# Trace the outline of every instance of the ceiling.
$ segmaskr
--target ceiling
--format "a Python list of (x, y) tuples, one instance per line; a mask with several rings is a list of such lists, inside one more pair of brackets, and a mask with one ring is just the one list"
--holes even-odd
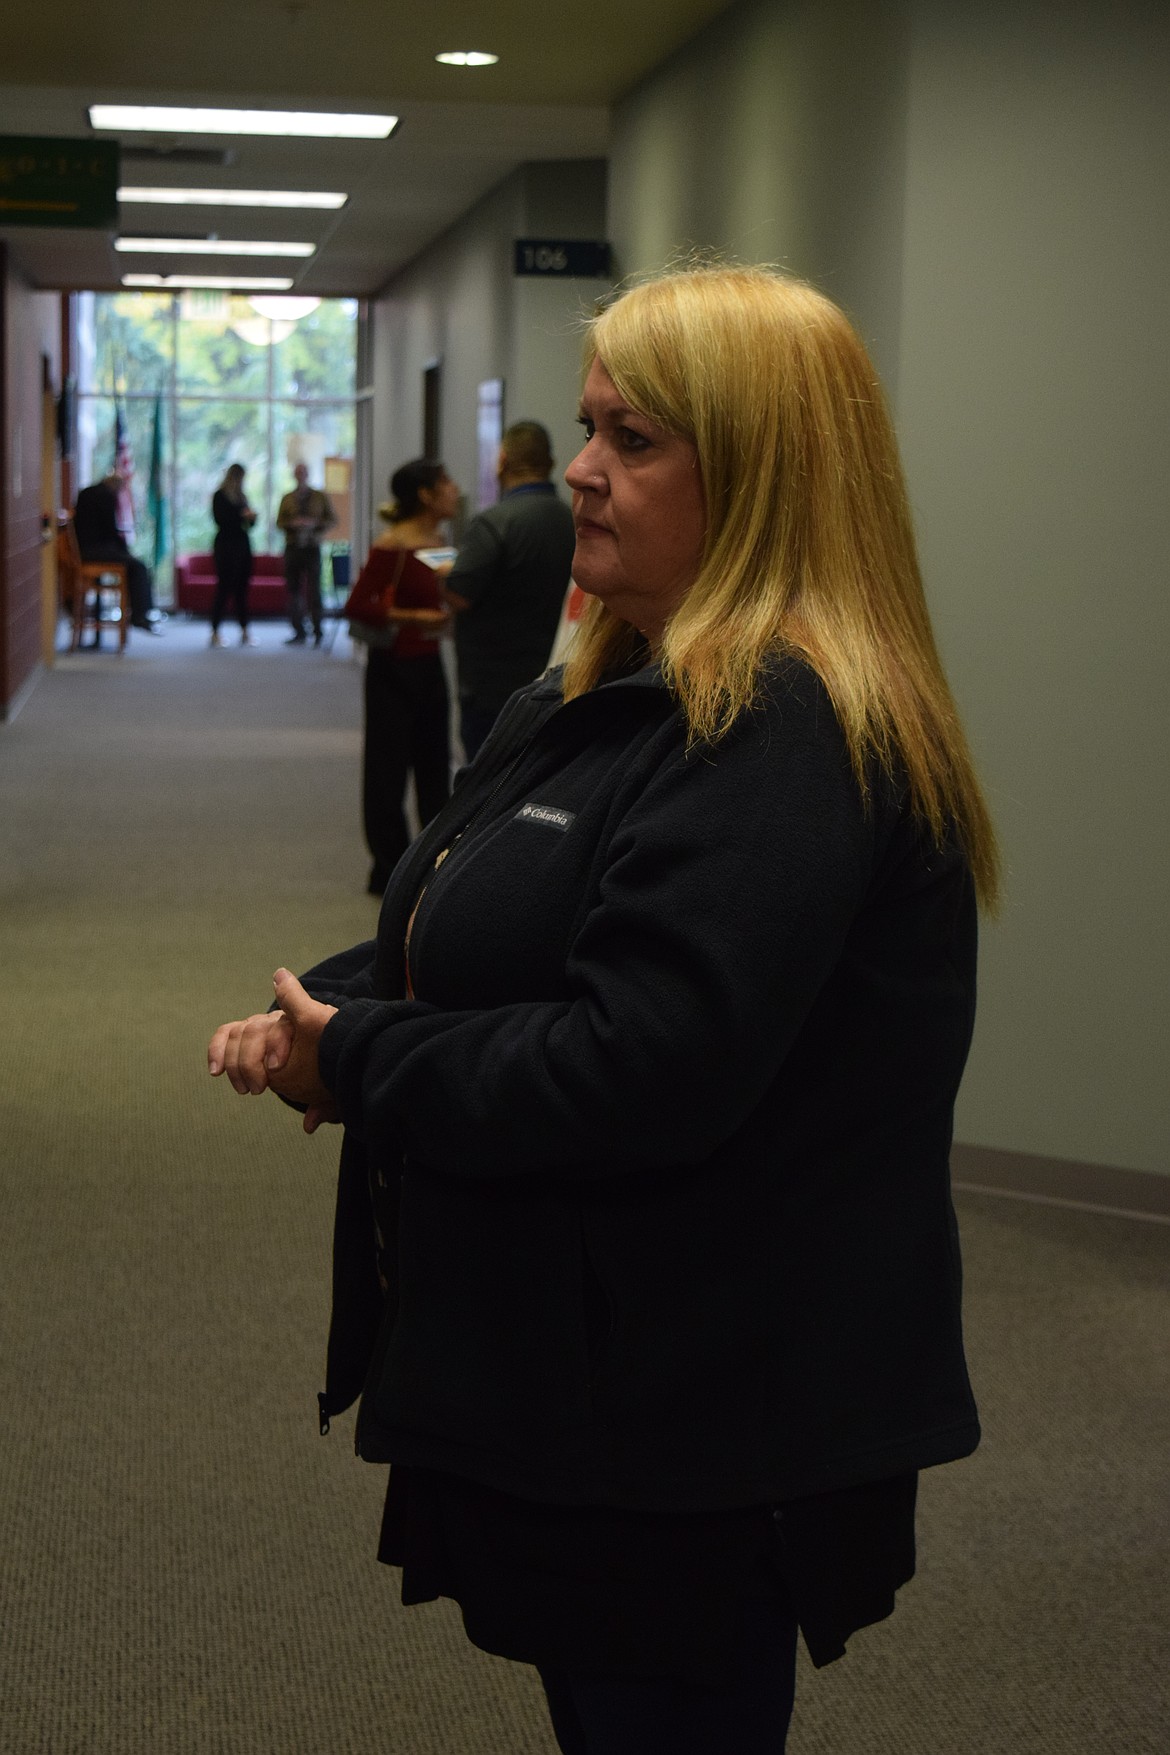
[[(104, 233), (22, 227), (0, 228), (14, 261), (37, 287), (114, 290), (123, 272), (292, 275), (297, 292), (321, 296), (372, 294), (509, 172), (522, 162), (605, 156), (609, 106), (727, 6), (731, 0), (595, 0), (573, 6), (558, 0), (439, 0), (410, 14), (389, 0), (203, 0), (186, 11), (149, 0), (61, 0), (42, 14), (29, 7), (7, 28), (0, 89), (0, 134), (90, 137), (86, 106), (95, 101), (371, 111), (397, 113), (400, 126), (386, 142), (124, 135), (123, 184), (344, 191), (350, 199), (339, 212), (140, 205), (122, 207), (122, 232), (152, 238), (174, 235), (311, 242), (316, 254), (303, 260), (118, 254)], [(481, 70), (439, 66), (434, 54), (451, 49), (490, 50), (499, 64)], [(182, 151), (212, 154), (214, 163), (181, 162)]]

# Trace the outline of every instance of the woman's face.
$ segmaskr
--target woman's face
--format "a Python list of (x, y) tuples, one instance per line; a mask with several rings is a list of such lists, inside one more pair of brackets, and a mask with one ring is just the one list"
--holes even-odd
[(612, 612), (633, 624), (656, 646), (666, 621), (695, 580), (701, 561), (707, 521), (696, 446), (627, 407), (600, 361), (595, 359), (586, 380), (581, 401), (581, 418), (587, 441), (564, 475), (572, 493), (577, 538), (572, 577), (582, 590), (601, 599)]
[(433, 488), (420, 490), (420, 499), (434, 517), (441, 521), (454, 517), (458, 510), (460, 497), (460, 490), (457, 484), (444, 472)]

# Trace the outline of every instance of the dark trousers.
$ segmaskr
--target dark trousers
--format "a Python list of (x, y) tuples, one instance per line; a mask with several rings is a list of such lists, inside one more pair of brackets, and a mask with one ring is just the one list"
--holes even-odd
[(99, 543), (85, 547), (81, 552), (83, 561), (115, 561), (125, 565), (127, 572), (127, 589), (129, 598), (131, 621), (140, 624), (144, 623), (153, 607), (152, 575), (146, 565), (131, 554), (124, 545), (119, 547)]
[(794, 1700), (796, 1625), (787, 1610), (775, 1603), (753, 1604), (742, 1657), (735, 1675), (724, 1688), (676, 1680), (575, 1676), (541, 1666), (538, 1671), (545, 1690), (554, 1732), (563, 1755), (783, 1755)]
[(234, 603), (241, 628), (246, 630), (248, 621), (248, 591), (252, 568), (252, 557), (247, 549), (242, 553), (215, 553), (217, 581), (211, 616), (212, 631), (217, 630), (228, 609), (229, 601)]
[(439, 655), (401, 658), (392, 650), (369, 648), (365, 677), (365, 737), (363, 757), (363, 817), (365, 837), (374, 862), (369, 888), (380, 892), (410, 841), (403, 796), (409, 774), (413, 773), (420, 825), (425, 826), (448, 799), (450, 788), (449, 703), (442, 663)]
[(132, 621), (140, 624), (148, 620), (148, 612), (154, 609), (151, 573), (144, 563), (131, 556), (127, 562), (127, 584)]
[(320, 634), (322, 626), (322, 608), (320, 588), (321, 553), (317, 545), (301, 547), (289, 547), (285, 554), (285, 574), (288, 597), (288, 613), (295, 633), (303, 636), (305, 632), (305, 603), (307, 597), (309, 614), (315, 634)]
[(478, 703), (471, 697), (462, 697), (460, 703), (460, 740), (463, 746), (466, 763), (472, 762), (485, 741), (502, 709), (486, 707)]

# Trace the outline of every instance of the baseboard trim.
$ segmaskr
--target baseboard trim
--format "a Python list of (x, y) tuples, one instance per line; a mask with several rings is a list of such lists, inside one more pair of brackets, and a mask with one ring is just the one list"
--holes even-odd
[(1012, 1198), (1170, 1225), (1170, 1175), (1059, 1159), (986, 1147), (955, 1143), (951, 1154), (952, 1178), (955, 1189), (997, 1194)]
[(9, 701), (0, 706), (0, 723), (7, 724), (14, 720), (40, 680), (45, 668), (43, 661), (38, 660), (31, 672)]

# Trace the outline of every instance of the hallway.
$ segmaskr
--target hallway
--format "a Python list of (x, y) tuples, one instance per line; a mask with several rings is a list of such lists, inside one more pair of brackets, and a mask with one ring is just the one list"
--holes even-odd
[[(203, 1072), (205, 1039), (219, 1021), (265, 1005), (277, 963), (300, 969), (375, 929), (359, 823), (360, 671), (346, 653), (283, 648), (284, 627), (260, 626), (256, 649), (206, 651), (206, 628), (173, 622), (162, 640), (136, 639), (125, 654), (63, 656), (0, 736), (0, 977), (4, 1065), (0, 1250), (0, 1395), (3, 1399), (0, 1755), (554, 1755), (536, 1677), (468, 1646), (451, 1603), (401, 1610), (396, 1577), (373, 1561), (383, 1474), (353, 1459), (349, 1417), (322, 1443), (314, 1410), (324, 1350), (336, 1132), (308, 1139), (274, 1102), (242, 1102)], [(803, 1664), (790, 1755), (1161, 1755), (1168, 1711), (1167, 1318), (1170, 1227), (967, 1193), (959, 1201), (966, 1253), (970, 1360), (987, 1436), (975, 1459), (923, 1479), (919, 1577), (891, 1621), (858, 1635), (846, 1661), (816, 1676)]]

